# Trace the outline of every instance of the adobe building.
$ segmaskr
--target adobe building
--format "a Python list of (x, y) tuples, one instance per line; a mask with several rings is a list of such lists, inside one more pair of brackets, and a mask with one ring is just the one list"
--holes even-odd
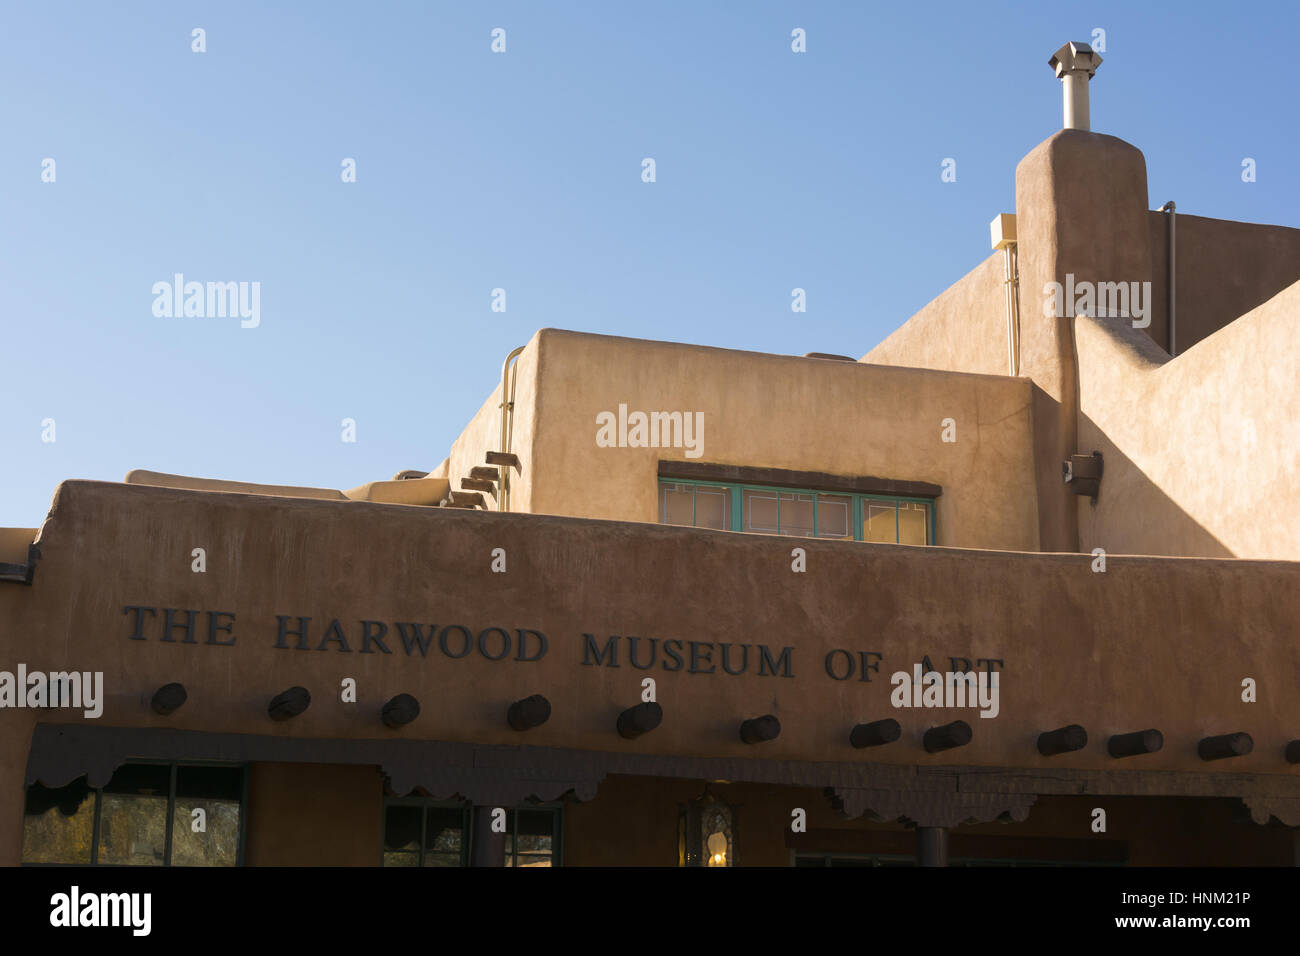
[(1300, 229), (1222, 221), (1151, 207), (1142, 152), (1088, 127), (1087, 84), (1101, 59), (1083, 44), (1066, 44), (1051, 61), (1066, 90), (1066, 124), (1018, 164), (1015, 211), (994, 217), (992, 254), (863, 357), (765, 354), (543, 329), (507, 359), (500, 379), (439, 466), (344, 491), (245, 484), (134, 471), (122, 483), (70, 480), (59, 485), (43, 525), (0, 534), (0, 864), (262, 865), (1295, 865), (1300, 854), (1300, 512), (1289, 501), (1300, 454)]

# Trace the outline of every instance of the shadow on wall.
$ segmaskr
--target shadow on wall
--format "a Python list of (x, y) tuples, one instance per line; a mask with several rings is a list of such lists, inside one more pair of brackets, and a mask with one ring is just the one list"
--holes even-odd
[(1227, 558), (1237, 557), (1232, 551), (1173, 500), (1139, 468), (1135, 462), (1120, 451), (1090, 418), (1080, 414), (1079, 455), (1099, 451), (1104, 455), (1104, 470), (1099, 497), (1095, 506), (1088, 497), (1078, 497), (1079, 549), (1085, 554), (1100, 547), (1110, 554)]

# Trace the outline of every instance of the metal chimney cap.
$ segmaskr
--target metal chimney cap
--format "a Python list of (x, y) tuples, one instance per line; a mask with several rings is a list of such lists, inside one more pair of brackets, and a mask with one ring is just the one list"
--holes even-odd
[(1089, 44), (1081, 42), (1069, 42), (1061, 47), (1049, 61), (1049, 65), (1054, 69), (1056, 77), (1061, 78), (1068, 73), (1086, 71), (1089, 78), (1094, 75), (1098, 66), (1102, 63), (1102, 57), (1091, 49)]

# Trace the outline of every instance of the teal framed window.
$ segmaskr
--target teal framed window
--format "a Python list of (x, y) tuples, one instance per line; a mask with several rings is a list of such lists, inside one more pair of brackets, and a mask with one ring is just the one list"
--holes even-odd
[(510, 867), (550, 867), (559, 865), (559, 853), (562, 842), (562, 807), (540, 805), (507, 810), (507, 830), (505, 850), (505, 866)]
[[(466, 801), (442, 801), (417, 796), (386, 798), (384, 804), (384, 832), (381, 862), (384, 867), (467, 867), (471, 858), (473, 807)], [(536, 804), (506, 808), (504, 852), (504, 865), (508, 867), (542, 867), (559, 866), (562, 837), (563, 807), (559, 804)]]
[(247, 797), (247, 773), (244, 765), (204, 765), (132, 762), (119, 767), (105, 787), (90, 788), (84, 776), (59, 789), (36, 784), (26, 788), (22, 859), (24, 865), (189, 866), (216, 867), (242, 865)]
[(466, 803), (436, 801), (416, 797), (412, 798), (390, 798), (385, 801), (382, 865), (386, 867), (463, 867), (468, 865), (470, 840), (470, 806)]
[(744, 532), (861, 541), (929, 545), (936, 541), (934, 500), (923, 498), (824, 492), (813, 490), (701, 481), (682, 481), (660, 478), (659, 483), (659, 523)]

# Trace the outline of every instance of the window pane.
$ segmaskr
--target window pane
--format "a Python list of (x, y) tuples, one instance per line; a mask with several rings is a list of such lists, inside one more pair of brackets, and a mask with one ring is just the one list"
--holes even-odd
[(164, 865), (168, 796), (170, 785), (170, 767), (127, 764), (117, 770), (102, 795), (98, 855), (98, 864), (135, 865)]
[(862, 504), (863, 508), (863, 537), (864, 541), (894, 543), (897, 539), (896, 512), (894, 503), (865, 499)]
[(421, 829), (421, 820), (422, 808), (418, 806), (404, 805), (388, 805), (385, 811), (384, 847), (386, 851), (404, 851), (418, 854)]
[(724, 487), (696, 486), (696, 515), (695, 526), (723, 530), (730, 530), (730, 489)]
[(62, 788), (49, 788), (36, 784), (27, 789), (22, 850), (22, 863), (90, 864), (95, 796), (83, 777)]
[(463, 863), (462, 857), (460, 853), (426, 853), (424, 860), (424, 867), (454, 868), (461, 867)]
[(818, 494), (817, 499), (818, 527), (818, 538), (852, 538), (852, 497)]
[[(236, 866), (238, 852), (240, 807), (243, 774), (241, 768), (205, 767), (177, 767), (177, 789), (174, 808), (171, 864), (182, 866)], [(202, 832), (194, 832), (198, 822), (193, 814), (196, 809), (204, 810)]]
[(916, 502), (900, 502), (898, 516), (898, 535), (899, 543), (918, 545), (928, 544), (928, 533), (929, 505)]
[(552, 849), (553, 834), (555, 815), (547, 810), (522, 810), (517, 812), (517, 822), (518, 850), (521, 854), (527, 852), (544, 852), (549, 854)]
[(773, 491), (753, 490), (742, 490), (742, 500), (744, 512), (743, 531), (774, 534), (778, 533), (777, 493)]
[(383, 855), (383, 866), (388, 867), (410, 867), (414, 868), (419, 866), (419, 856), (417, 852), (385, 852)]
[(447, 865), (430, 861), (430, 855), (442, 855), (454, 857), (456, 861), (453, 865), (459, 865), (463, 843), (463, 814), (460, 808), (448, 808), (430, 807), (427, 812), (425, 837), (426, 865)]
[(507, 866), (551, 866), (553, 854), (557, 815), (549, 810), (525, 810), (509, 810), (505, 862)]
[(660, 523), (691, 526), (694, 522), (693, 511), (694, 486), (689, 484), (660, 484)]
[(781, 535), (810, 537), (814, 534), (813, 516), (813, 494), (780, 493), (780, 515), (779, 513)]

